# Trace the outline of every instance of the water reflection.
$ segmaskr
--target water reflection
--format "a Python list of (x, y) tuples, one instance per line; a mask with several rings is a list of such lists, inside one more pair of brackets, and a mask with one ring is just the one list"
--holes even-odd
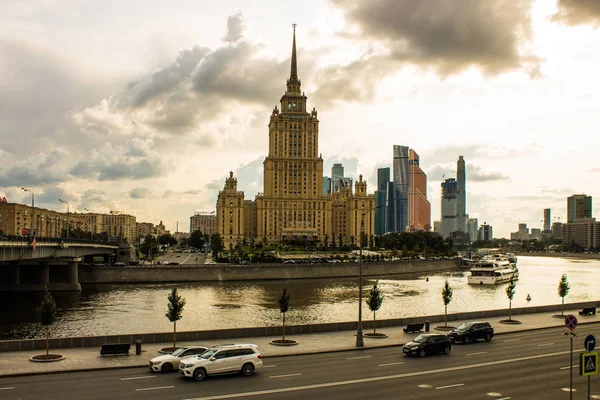
[[(180, 293), (187, 301), (182, 320), (178, 322), (178, 330), (220, 329), (255, 326), (277, 326), (282, 324), (277, 302), (285, 286), (291, 296), (290, 310), (286, 316), (288, 324), (353, 321), (358, 317), (358, 298), (357, 277), (339, 279), (241, 282), (187, 283), (176, 284)], [(52, 336), (57, 337), (171, 331), (173, 326), (164, 315), (167, 308), (167, 296), (174, 285), (170, 284), (121, 285), (89, 285), (84, 287), (81, 293), (54, 293), (59, 310), (58, 320), (52, 327)], [(448, 307), (448, 313), (501, 308), (508, 308), (505, 286), (473, 286), (466, 283), (468, 272), (458, 271), (430, 275), (420, 274), (389, 276), (379, 280), (379, 285), (385, 296), (383, 304), (377, 315), (378, 319), (440, 314), (445, 311), (440, 292), (446, 279), (454, 290), (453, 300)], [(563, 273), (567, 274), (571, 287), (565, 303), (600, 299), (600, 288), (597, 284), (600, 277), (600, 260), (576, 260), (536, 257), (519, 257), (520, 276), (512, 306), (517, 307), (561, 303), (557, 293), (558, 280)], [(43, 332), (35, 318), (35, 309), (41, 302), (44, 293), (0, 293), (0, 303), (6, 305), (0, 311), (0, 339), (43, 337)], [(362, 295), (366, 296), (374, 280), (366, 278)], [(362, 314), (367, 319), (372, 317), (365, 305)], [(529, 293), (532, 299), (529, 303), (526, 298)]]

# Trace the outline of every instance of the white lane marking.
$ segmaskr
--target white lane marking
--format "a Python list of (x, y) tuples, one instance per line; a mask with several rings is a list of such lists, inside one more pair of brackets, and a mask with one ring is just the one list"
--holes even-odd
[(564, 387), (566, 388), (561, 388), (562, 391), (569, 392), (575, 392), (578, 390), (574, 388), (573, 389), (569, 388)]
[(280, 378), (296, 376), (300, 376), (302, 374), (300, 373), (297, 373), (293, 374), (279, 375), (273, 376), (268, 377), (270, 378)]
[(384, 366), (399, 365), (404, 364), (404, 362), (393, 362), (395, 363), (389, 363), (381, 364), (378, 366), (382, 367)]
[(485, 394), (491, 397), (497, 397), (501, 396), (501, 393), (497, 392), (489, 392)]
[(263, 365), (262, 369), (263, 368), (272, 368), (277, 366), (275, 365)]
[(503, 343), (514, 342), (522, 340), (520, 339), (510, 339), (512, 340), (506, 340), (502, 341)]
[[(341, 386), (355, 384), (367, 383), (418, 376), (429, 375), (447, 372), (473, 369), (491, 366), (507, 364), (525, 361), (541, 359), (569, 354), (572, 353), (569, 351), (558, 352), (536, 355), (504, 360), (487, 362), (451, 367), (422, 371), (359, 379), (343, 381), (338, 381), (276, 389), (265, 390), (249, 392), (243, 392), (203, 397), (189, 398), (184, 400), (215, 400), (237, 398), (241, 398), (268, 394), (283, 393), (298, 391)], [(575, 353), (580, 353), (586, 351), (582, 349), (572, 351)]]
[(421, 384), (417, 386), (420, 388), (431, 388), (432, 386), (433, 385), (425, 384)]
[(442, 386), (434, 388), (437, 390), (449, 388), (464, 386), (464, 384), (462, 383), (461, 384), (457, 384)]
[(6, 390), (15, 389), (15, 387), (4, 387), (0, 388), (0, 390)]
[(154, 378), (157, 376), (138, 376), (138, 377), (120, 378), (121, 381), (130, 380), (145, 379), (150, 378)]
[(364, 359), (373, 357), (371, 356), (359, 356), (357, 357), (351, 357), (347, 358), (347, 360)]
[[(569, 366), (565, 366), (567, 367), (561, 367), (560, 370), (570, 369), (571, 367)], [(579, 367), (579, 364), (575, 365), (574, 364), (572, 368), (575, 368)]]
[(489, 352), (477, 352), (475, 353), (468, 353), (467, 356), (477, 355), (486, 354)]
[(137, 391), (141, 391), (156, 390), (161, 389), (174, 388), (174, 386), (161, 386), (163, 387), (158, 387), (144, 388), (134, 389)]
[(541, 344), (538, 344), (537, 347), (550, 346), (556, 344), (554, 343), (545, 343)]

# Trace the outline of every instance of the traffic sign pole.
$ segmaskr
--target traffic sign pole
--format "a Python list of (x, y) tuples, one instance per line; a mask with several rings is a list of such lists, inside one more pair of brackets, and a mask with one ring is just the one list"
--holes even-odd
[(572, 400), (573, 384), (573, 338), (571, 335), (570, 340), (570, 387), (570, 400)]

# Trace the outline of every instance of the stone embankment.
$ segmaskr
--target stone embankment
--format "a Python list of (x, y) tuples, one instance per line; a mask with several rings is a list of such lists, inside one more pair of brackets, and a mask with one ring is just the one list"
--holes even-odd
[[(99, 267), (79, 266), (79, 283), (84, 284), (129, 283), (159, 283), (182, 282), (222, 281), (277, 280), (357, 277), (359, 273), (359, 263), (351, 262), (347, 263), (281, 264), (220, 265), (216, 264), (207, 265), (151, 266), (121, 267)], [(429, 273), (456, 270), (459, 260), (406, 260), (394, 262), (363, 262), (363, 276), (368, 277), (417, 273)]]
[(600, 254), (584, 253), (578, 253), (556, 252), (515, 252), (514, 254), (517, 256), (542, 257), (555, 257), (568, 258), (589, 259), (600, 259)]

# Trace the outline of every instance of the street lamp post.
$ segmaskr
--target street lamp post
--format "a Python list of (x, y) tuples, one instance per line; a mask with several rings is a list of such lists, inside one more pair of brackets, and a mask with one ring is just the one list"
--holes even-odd
[(69, 239), (70, 225), (70, 206), (69, 202), (61, 199), (57, 199), (61, 202), (67, 204), (67, 224), (66, 233), (66, 237), (67, 241)]
[(363, 240), (364, 232), (364, 219), (366, 215), (377, 208), (381, 207), (381, 205), (362, 212), (361, 219), (361, 227), (359, 243), (359, 299), (358, 320), (358, 324), (356, 338), (356, 343), (355, 347), (364, 347), (363, 335), (362, 324), (362, 291), (363, 283), (362, 276), (363, 272), (362, 257)]
[(32, 200), (31, 205), (32, 210), (31, 213), (30, 233), (30, 237), (33, 238), (34, 236), (34, 221), (35, 217), (34, 212), (35, 214), (34, 201), (34, 195), (33, 191), (24, 187), (20, 188), (26, 192), (30, 192)]

